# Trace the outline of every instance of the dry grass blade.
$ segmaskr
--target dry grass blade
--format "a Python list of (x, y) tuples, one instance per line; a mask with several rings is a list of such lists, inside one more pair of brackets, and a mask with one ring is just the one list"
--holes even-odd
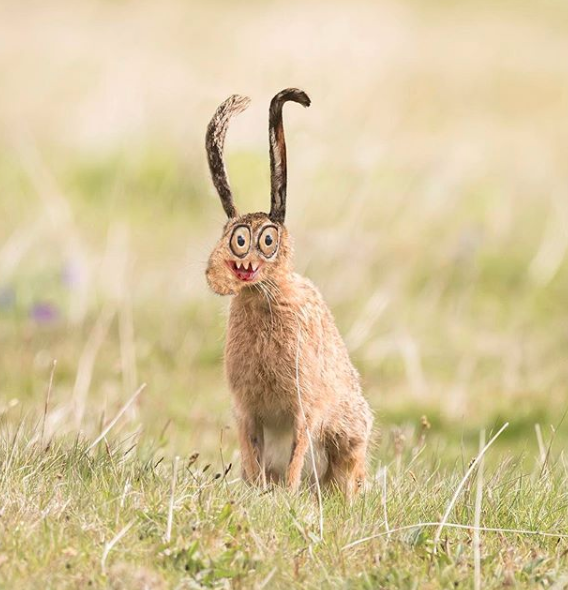
[(388, 534), (390, 533), (390, 529), (388, 521), (387, 504), (387, 467), (385, 466), (382, 471), (383, 476), (382, 479), (382, 501), (384, 517), (385, 528)]
[(105, 546), (101, 560), (101, 568), (104, 575), (106, 575), (106, 561), (110, 552), (113, 548), (127, 533), (132, 527), (135, 523), (135, 520), (132, 520), (115, 535)]
[(257, 586), (257, 590), (262, 590), (267, 587), (277, 571), (278, 567), (274, 567), (269, 573), (263, 581)]
[(437, 553), (437, 548), (442, 532), (444, 526), (468, 478), (478, 465), (480, 461), (487, 451), (507, 427), (510, 423), (506, 422), (501, 428), (487, 444), (481, 450), (474, 461), (473, 461), (457, 488), (449, 504), (436, 532), (434, 540), (434, 553)]
[[(406, 525), (392, 529), (388, 532), (383, 532), (359, 539), (342, 546), (342, 550), (347, 550), (373, 540), (401, 532), (413, 530), (420, 528), (440, 527), (441, 524), (446, 528), (458, 529), (472, 531), (477, 528), (473, 525), (468, 525), (456, 523), (442, 522), (421, 522), (414, 524)], [(559, 539), (568, 539), (568, 533), (559, 533), (527, 529), (504, 528), (494, 527), (478, 527), (478, 531), (483, 532), (509, 534), (528, 535)]]
[[(482, 455), (479, 464), (476, 490), (475, 509), (473, 539), (474, 569), (474, 586), (475, 590), (481, 590), (482, 585), (481, 574), (480, 530), (481, 512), (483, 489), (483, 475), (484, 459)], [(485, 431), (481, 431), (480, 436), (480, 443), (479, 448), (481, 453), (485, 445)]]
[(46, 393), (42, 423), (40, 439), (40, 444), (43, 445), (44, 438), (45, 432), (45, 427), (48, 411), (49, 404), (51, 396), (53, 385), (54, 375), (57, 363), (57, 360), (53, 360), (48, 387)]
[(545, 445), (540, 424), (536, 423), (534, 427), (538, 445), (541, 464), (543, 468), (545, 464), (547, 455), (546, 445)]
[(309, 445), (311, 462), (315, 481), (318, 501), (319, 517), (319, 524), (320, 540), (324, 539), (323, 538), (324, 521), (323, 516), (323, 504), (320, 484), (317, 471), (316, 461), (312, 438), (307, 423), (302, 401), (300, 384), (299, 361), (300, 355), (301, 333), (301, 327), (299, 326), (298, 331), (297, 346), (295, 364), (297, 393), (299, 405), (306, 428)]
[(172, 476), (170, 494), (170, 498), (165, 539), (168, 544), (171, 540), (171, 536), (173, 520), (173, 515), (174, 501), (176, 482), (179, 458), (180, 457), (176, 456), (173, 462), (172, 471)]
[(147, 384), (143, 383), (138, 389), (124, 405), (115, 417), (88, 448), (87, 451), (88, 452), (98, 445), (104, 438), (108, 433), (114, 426), (122, 416), (134, 402), (145, 388)]

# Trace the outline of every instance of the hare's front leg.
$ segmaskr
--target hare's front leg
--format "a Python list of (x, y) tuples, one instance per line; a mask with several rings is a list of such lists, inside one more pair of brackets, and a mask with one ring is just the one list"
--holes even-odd
[(293, 492), (297, 491), (301, 482), (302, 471), (304, 464), (306, 455), (309, 445), (309, 437), (306, 422), (302, 420), (298, 420), (294, 427), (294, 437), (290, 461), (288, 466), (286, 479), (288, 489)]
[(257, 419), (248, 415), (238, 415), (237, 422), (241, 454), (242, 472), (243, 479), (247, 482), (253, 484), (261, 483), (266, 484), (263, 464), (264, 444), (263, 428)]

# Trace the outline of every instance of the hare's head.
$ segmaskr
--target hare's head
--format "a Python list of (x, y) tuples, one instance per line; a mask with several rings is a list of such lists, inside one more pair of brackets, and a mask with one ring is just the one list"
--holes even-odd
[(235, 207), (223, 160), (223, 148), (230, 118), (246, 109), (250, 101), (247, 97), (233, 95), (219, 106), (208, 126), (206, 138), (206, 146), (212, 179), (228, 219), (221, 238), (216, 245), (210, 257), (206, 273), (208, 283), (212, 290), (221, 295), (235, 294), (245, 287), (261, 282), (276, 282), (290, 272), (292, 250), (291, 241), (284, 224), (286, 208), (286, 150), (282, 118), (282, 105), (288, 101), (295, 101), (306, 107), (310, 105), (310, 100), (305, 93), (297, 89), (286, 89), (277, 94), (271, 101), (269, 115), (270, 160), (271, 168), (271, 208), (269, 213), (253, 213), (239, 215)]

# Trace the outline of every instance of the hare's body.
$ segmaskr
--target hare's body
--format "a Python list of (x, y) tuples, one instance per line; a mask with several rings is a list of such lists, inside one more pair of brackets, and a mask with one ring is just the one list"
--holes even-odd
[[(239, 428), (252, 439), (253, 465), (253, 475), (275, 480), (284, 480), (293, 452), (294, 442), (306, 438), (306, 426), (311, 433), (319, 479), (336, 481), (341, 487), (362, 482), (364, 475), (365, 454), (372, 421), (368, 406), (361, 393), (358, 375), (351, 363), (346, 349), (329, 310), (318, 291), (309, 280), (291, 272), (281, 284), (264, 285), (262, 290), (250, 287), (241, 291), (231, 302), (225, 360), (227, 376), (234, 398)], [(307, 460), (293, 472), (288, 474), (289, 479), (296, 480), (303, 464), (305, 473), (312, 474), (313, 468), (308, 448)]]
[(221, 157), (229, 118), (247, 107), (248, 99), (234, 95), (219, 107), (207, 130), (207, 148), (212, 176), (228, 218), (222, 236), (210, 257), (206, 274), (209, 285), (217, 294), (234, 296), (231, 305), (225, 354), (226, 373), (233, 396), (238, 427), (244, 478), (251, 483), (285, 481), (290, 489), (297, 490), (303, 474), (324, 483), (333, 483), (348, 494), (358, 489), (364, 481), (366, 453), (372, 425), (372, 414), (361, 392), (358, 374), (351, 364), (348, 353), (330, 312), (319, 292), (311, 282), (293, 272), (291, 239), (284, 224), (286, 197), (286, 159), (281, 107), (288, 99), (309, 106), (309, 98), (299, 90), (289, 89), (278, 94), (272, 101), (270, 111), (270, 136), (272, 179), (272, 204), (270, 214), (255, 213), (238, 216)]

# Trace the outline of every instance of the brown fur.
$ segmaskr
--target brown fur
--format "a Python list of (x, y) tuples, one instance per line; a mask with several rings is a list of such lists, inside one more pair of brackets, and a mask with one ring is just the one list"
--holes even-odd
[[(372, 413), (362, 394), (358, 375), (349, 358), (348, 352), (322, 296), (313, 284), (293, 271), (291, 239), (283, 223), (275, 223), (266, 213), (253, 213), (229, 220), (209, 259), (206, 275), (211, 290), (222, 295), (232, 295), (225, 352), (225, 369), (234, 401), (241, 451), (243, 478), (252, 483), (285, 481), (290, 490), (298, 489), (303, 474), (313, 479), (309, 431), (316, 458), (316, 470), (321, 483), (335, 485), (349, 495), (361, 488), (365, 478), (365, 459), (372, 426)], [(234, 227), (242, 224), (250, 226), (252, 237), (250, 249), (244, 258), (234, 255), (229, 244)], [(279, 233), (278, 249), (272, 258), (264, 257), (258, 245), (259, 236), (266, 225), (276, 225)], [(228, 265), (242, 261), (261, 265), (253, 280), (246, 282), (237, 277)]]

